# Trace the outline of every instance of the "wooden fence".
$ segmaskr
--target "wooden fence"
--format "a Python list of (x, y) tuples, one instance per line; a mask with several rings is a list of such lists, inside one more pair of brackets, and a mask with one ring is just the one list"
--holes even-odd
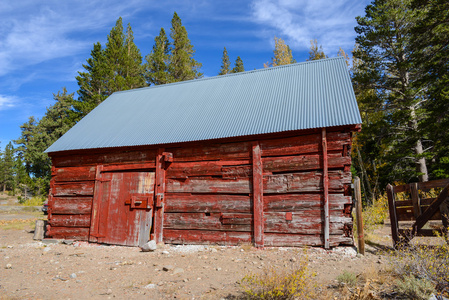
[[(393, 186), (389, 184), (387, 187), (387, 192), (391, 225), (393, 244), (395, 248), (401, 243), (406, 243), (416, 236), (435, 236), (437, 231), (446, 233), (449, 225), (448, 219), (449, 211), (449, 178), (438, 180), (425, 182), (413, 183), (403, 185)], [(426, 223), (431, 220), (440, 220), (441, 223), (432, 224), (434, 228), (423, 228)], [(443, 188), (439, 193), (437, 197), (430, 197), (428, 196), (431, 189), (439, 189)]]

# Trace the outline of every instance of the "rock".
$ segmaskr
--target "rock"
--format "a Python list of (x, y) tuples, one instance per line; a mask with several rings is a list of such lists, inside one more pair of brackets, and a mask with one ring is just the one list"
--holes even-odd
[(6, 264), (5, 269), (12, 269), (12, 265), (10, 264)]
[(213, 253), (218, 252), (218, 250), (214, 248), (210, 248), (212, 249), (209, 251)]
[(70, 276), (70, 278), (74, 279), (78, 277), (77, 276), (75, 273), (72, 273)]
[(289, 260), (292, 262), (296, 262), (298, 260), (294, 257), (293, 257)]
[(173, 274), (179, 274), (184, 272), (184, 269), (180, 268), (175, 268), (173, 272)]
[(216, 268), (217, 271), (221, 271), (223, 269), (219, 267)]
[(48, 252), (52, 250), (50, 247), (47, 247), (43, 249), (43, 252)]
[(144, 252), (155, 251), (157, 249), (157, 245), (155, 240), (152, 240), (144, 244), (141, 248), (142, 251)]
[(163, 253), (161, 254), (169, 254), (169, 252), (165, 250), (161, 252)]
[(163, 271), (168, 271), (173, 270), (174, 267), (172, 265), (168, 265), (163, 267)]
[(144, 287), (146, 289), (154, 289), (156, 286), (156, 284), (149, 284)]
[(108, 289), (106, 293), (106, 295), (108, 295), (112, 294), (112, 289)]

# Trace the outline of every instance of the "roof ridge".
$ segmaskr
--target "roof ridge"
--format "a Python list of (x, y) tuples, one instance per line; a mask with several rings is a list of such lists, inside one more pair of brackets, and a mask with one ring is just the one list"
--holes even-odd
[(144, 90), (148, 89), (159, 88), (176, 85), (202, 81), (218, 79), (227, 77), (236, 76), (240, 76), (255, 73), (270, 71), (274, 69), (288, 68), (293, 67), (300, 65), (312, 64), (317, 63), (321, 63), (332, 60), (344, 59), (344, 57), (338, 56), (336, 57), (328, 58), (308, 61), (289, 64), (266, 68), (258, 69), (235, 73), (230, 73), (222, 75), (218, 75), (210, 77), (201, 78), (188, 80), (170, 83), (150, 86), (139, 88), (120, 91), (115, 92), (112, 94), (121, 93), (132, 92), (138, 90)]

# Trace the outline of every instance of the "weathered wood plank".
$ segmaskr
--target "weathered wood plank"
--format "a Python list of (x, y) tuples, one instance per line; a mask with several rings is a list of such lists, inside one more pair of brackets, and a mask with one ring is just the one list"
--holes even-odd
[[(167, 179), (166, 191), (170, 193), (217, 193), (240, 194), (246, 194), (251, 193), (251, 183), (249, 178), (232, 178), (226, 179), (207, 177), (199, 177), (197, 178), (190, 178), (183, 180)], [(318, 192), (322, 191), (323, 186), (322, 181), (322, 172), (306, 172), (302, 173), (284, 174), (268, 175), (264, 176), (264, 193), (268, 194), (273, 193)], [(344, 184), (349, 184), (351, 181), (351, 175), (349, 172), (337, 171), (329, 171), (329, 192), (342, 192), (344, 189)]]
[[(281, 139), (265, 140), (260, 141), (263, 157), (270, 156), (275, 156), (294, 155), (312, 153), (319, 153), (321, 150), (321, 134), (314, 134)], [(328, 150), (331, 151), (339, 150), (343, 151), (343, 145), (351, 143), (350, 138), (350, 133), (333, 132), (329, 132)]]
[(90, 228), (59, 227), (47, 226), (46, 238), (47, 237), (58, 239), (71, 239), (84, 241), (88, 239), (89, 229)]
[(53, 196), (92, 196), (94, 191), (94, 181), (79, 181), (81, 182), (59, 183), (55, 183), (53, 191)]
[(56, 182), (71, 181), (85, 181), (94, 180), (95, 178), (95, 174), (96, 168), (93, 166), (89, 166), (85, 167), (75, 167), (55, 168), (55, 170), (51, 173), (54, 177)]
[(200, 231), (194, 230), (184, 230), (166, 229), (164, 232), (164, 243), (181, 244), (209, 244), (232, 245), (236, 245), (244, 243), (251, 243), (252, 239), (250, 232), (225, 232), (205, 230)]
[(81, 154), (62, 156), (54, 156), (52, 159), (53, 166), (60, 167), (81, 166), (103, 164), (125, 163), (127, 162), (150, 163), (154, 163), (156, 155), (155, 149), (146, 151), (138, 150), (131, 151), (129, 150), (125, 151), (121, 150), (116, 151), (112, 150), (108, 153), (88, 153), (81, 155)]
[[(278, 195), (272, 194), (268, 195), (264, 195), (264, 211), (293, 211), (314, 209), (322, 207), (324, 199), (322, 194), (280, 194)], [(342, 211), (345, 207), (344, 204), (352, 204), (352, 200), (350, 196), (345, 196), (342, 194), (329, 194), (329, 206), (331, 210), (336, 210), (341, 209)]]
[(155, 162), (148, 162), (146, 163), (134, 163), (118, 164), (114, 164), (104, 165), (103, 168), (103, 172), (116, 171), (137, 170), (155, 169)]
[(217, 160), (231, 160), (250, 159), (251, 143), (249, 142), (233, 142), (235, 143), (214, 144), (205, 146), (203, 145), (197, 145), (189, 147), (181, 148), (167, 148), (166, 151), (173, 153), (174, 162), (185, 161), (190, 161), (194, 162), (198, 161)]
[(252, 146), (252, 180), (253, 212), (253, 216), (254, 220), (253, 224), (254, 228), (254, 245), (260, 248), (264, 246), (264, 216), (263, 183), (263, 167), (261, 154), (261, 150), (260, 146), (258, 142), (254, 142)]
[[(277, 157), (267, 157), (263, 158), (264, 172), (277, 172), (300, 171), (317, 170), (323, 168), (323, 156), (318, 154), (312, 155), (285, 156)], [(332, 169), (337, 168), (343, 169), (345, 165), (351, 165), (351, 157), (344, 157), (339, 153), (328, 153), (328, 168)]]
[(179, 193), (181, 194), (166, 193), (165, 212), (217, 212), (250, 212), (251, 207), (250, 198), (249, 196), (240, 195), (202, 194), (195, 194), (197, 195)]
[[(247, 213), (251, 213), (251, 206), (250, 197), (245, 195), (208, 194), (166, 193), (165, 211), (170, 213), (177, 212), (213, 212), (236, 213), (240, 212)], [(271, 194), (269, 195), (264, 195), (264, 211), (268, 212), (273, 211), (291, 211), (315, 209), (322, 207), (323, 200), (323, 196), (319, 194)], [(340, 194), (329, 194), (329, 202), (331, 210), (343, 210), (347, 204), (352, 204), (351, 197)]]
[(167, 178), (184, 178), (192, 176), (212, 176), (235, 177), (247, 177), (251, 176), (251, 168), (249, 160), (239, 160), (235, 161), (208, 161), (186, 162), (173, 162), (167, 170)]
[(52, 214), (67, 214), (65, 215), (74, 214), (91, 214), (92, 204), (92, 197), (54, 197), (53, 204), (51, 208)]
[(49, 224), (53, 227), (90, 227), (90, 224), (91, 216), (86, 214), (84, 215), (63, 215), (53, 214), (50, 220), (49, 219)]
[[(415, 221), (416, 219), (415, 215), (413, 211), (413, 207), (398, 207), (396, 209), (398, 221)], [(439, 211), (438, 211), (428, 220), (441, 220), (441, 215)], [(421, 206), (422, 210), (426, 210), (429, 206)]]

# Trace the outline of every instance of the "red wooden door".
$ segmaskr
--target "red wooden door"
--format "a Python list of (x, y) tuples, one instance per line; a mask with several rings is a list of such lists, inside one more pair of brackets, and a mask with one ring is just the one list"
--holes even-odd
[(95, 200), (98, 210), (97, 232), (95, 235), (99, 243), (132, 246), (141, 246), (149, 240), (152, 223), (152, 219), (154, 200), (154, 190), (155, 172), (133, 171), (127, 171), (125, 172), (108, 172), (102, 173), (100, 185), (100, 192), (96, 194)]

